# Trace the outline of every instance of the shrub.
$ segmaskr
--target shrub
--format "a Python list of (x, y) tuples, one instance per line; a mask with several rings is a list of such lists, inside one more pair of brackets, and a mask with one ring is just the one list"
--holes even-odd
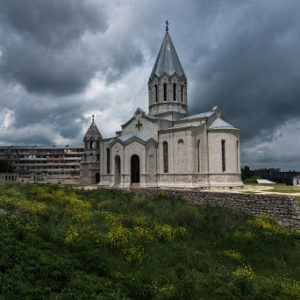
[(195, 212), (195, 208), (189, 205), (183, 205), (183, 206), (179, 208), (175, 214), (175, 219), (179, 225), (192, 225), (195, 221), (196, 217)]

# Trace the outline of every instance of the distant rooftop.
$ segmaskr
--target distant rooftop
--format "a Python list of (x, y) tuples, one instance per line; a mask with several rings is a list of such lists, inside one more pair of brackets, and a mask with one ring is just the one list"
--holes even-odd
[(209, 129), (213, 130), (214, 129), (236, 129), (237, 131), (237, 128), (233, 127), (233, 126), (222, 119), (220, 118), (216, 118), (212, 124), (210, 125)]
[(79, 148), (83, 148), (83, 146), (71, 146), (67, 145), (63, 146), (59, 145), (46, 146), (28, 145), (10, 145), (8, 146), (0, 146), (0, 149), (27, 149), (25, 150), (34, 149), (39, 149), (43, 150), (50, 149), (63, 149), (70, 148), (68, 149)]

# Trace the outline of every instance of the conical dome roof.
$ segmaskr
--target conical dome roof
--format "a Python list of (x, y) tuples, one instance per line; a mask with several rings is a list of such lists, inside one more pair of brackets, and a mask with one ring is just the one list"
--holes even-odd
[(84, 136), (84, 140), (88, 140), (92, 138), (95, 139), (102, 139), (102, 136), (96, 125), (94, 121), (94, 117), (93, 116), (92, 122), (87, 131), (85, 135)]
[(162, 44), (150, 77), (151, 80), (155, 75), (159, 77), (163, 75), (164, 73), (170, 76), (174, 74), (175, 73), (179, 76), (184, 76), (185, 78), (185, 74), (180, 62), (174, 46), (172, 42), (171, 38), (167, 30)]

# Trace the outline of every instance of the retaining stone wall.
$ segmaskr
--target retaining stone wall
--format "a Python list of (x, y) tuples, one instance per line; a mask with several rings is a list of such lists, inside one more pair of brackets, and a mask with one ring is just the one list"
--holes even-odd
[(292, 196), (280, 195), (247, 194), (237, 193), (207, 192), (203, 191), (181, 190), (170, 190), (143, 188), (137, 188), (128, 190), (141, 197), (150, 196), (154, 196), (159, 192), (166, 192), (169, 196), (180, 197), (190, 203), (198, 205), (225, 206), (232, 209), (246, 212), (256, 216), (261, 215), (271, 215), (276, 217), (279, 224), (288, 227), (300, 228), (300, 208)]

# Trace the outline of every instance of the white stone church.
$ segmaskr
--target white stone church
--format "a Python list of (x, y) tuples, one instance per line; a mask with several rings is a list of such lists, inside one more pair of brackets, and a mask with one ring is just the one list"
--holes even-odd
[(84, 138), (84, 157), (81, 163), (81, 183), (86, 184), (93, 184), (98, 182), (99, 186), (126, 188), (134, 187), (193, 188), (235, 188), (243, 186), (240, 171), (240, 130), (225, 121), (220, 109), (216, 106), (210, 111), (193, 115), (188, 115), (187, 79), (169, 34), (167, 25), (165, 36), (148, 82), (149, 110), (148, 114), (138, 107), (133, 116), (123, 125), (121, 130), (117, 132), (115, 137), (103, 138), (93, 120)]

